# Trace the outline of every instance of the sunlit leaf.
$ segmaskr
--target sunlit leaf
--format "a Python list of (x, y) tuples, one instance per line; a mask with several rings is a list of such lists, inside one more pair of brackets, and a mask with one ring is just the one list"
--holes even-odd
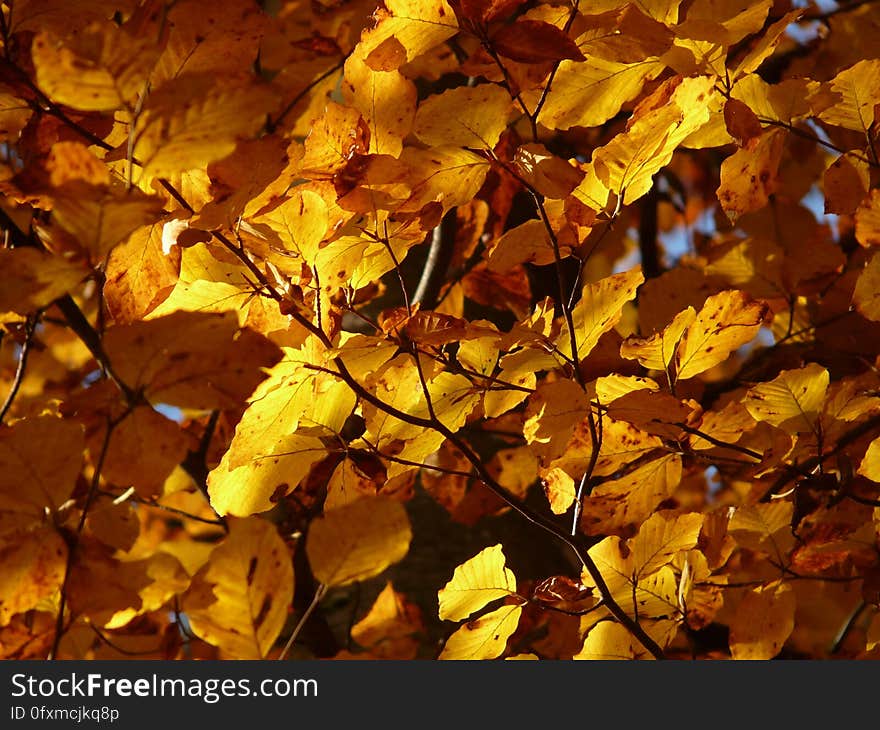
[(814, 362), (802, 368), (794, 370), (785, 370), (772, 381), (756, 385), (747, 392), (743, 402), (752, 417), (759, 421), (767, 422), (790, 433), (808, 433), (814, 431), (817, 418), (824, 401), (830, 378), (828, 370)]
[(506, 605), (466, 623), (447, 639), (442, 652), (438, 658), (442, 660), (476, 660), (497, 658), (504, 652), (508, 640), (517, 627), (523, 609), (521, 605)]
[(195, 576), (191, 587), (184, 598), (184, 608), (193, 631), (197, 636), (220, 648), (233, 659), (265, 659), (284, 626), (293, 595), (293, 566), (288, 549), (271, 522), (254, 518), (245, 520), (229, 519), (230, 533), (212, 552), (210, 561)]
[(505, 566), (505, 557), (502, 550), (502, 546), (498, 544), (487, 548), (456, 568), (452, 578), (439, 592), (439, 615), (442, 620), (461, 621), (495, 600), (516, 594), (516, 582), (513, 572)]
[(329, 586), (340, 586), (374, 577), (407, 555), (412, 535), (410, 524), (406, 511), (401, 503), (392, 499), (378, 496), (358, 500), (348, 505), (327, 512), (311, 524), (306, 543), (306, 551), (313, 574), (318, 581)]

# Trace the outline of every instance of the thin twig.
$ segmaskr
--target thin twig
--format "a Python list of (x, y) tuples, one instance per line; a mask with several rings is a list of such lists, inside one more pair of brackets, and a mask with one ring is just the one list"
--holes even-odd
[(33, 337), (42, 312), (41, 309), (34, 314), (30, 315), (26, 318), (25, 329), (25, 339), (21, 346), (18, 363), (12, 384), (9, 392), (0, 410), (0, 423), (1, 425), (11, 407), (23, 381), (27, 364), (27, 361)]
[(311, 602), (297, 624), (290, 636), (282, 651), (277, 658), (278, 661), (284, 660), (311, 615), (327, 591), (328, 586), (322, 583), (318, 585), (313, 598)]

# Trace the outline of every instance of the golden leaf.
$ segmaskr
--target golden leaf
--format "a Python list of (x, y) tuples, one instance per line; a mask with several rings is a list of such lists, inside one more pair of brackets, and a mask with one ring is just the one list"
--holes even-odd
[(842, 71), (831, 81), (830, 90), (840, 99), (831, 106), (818, 113), (819, 118), (829, 123), (837, 125), (865, 134), (873, 127), (875, 120), (874, 108), (880, 98), (880, 59), (864, 59)]
[(585, 639), (581, 651), (574, 655), (571, 659), (580, 660), (631, 660), (639, 658), (651, 658), (651, 656), (623, 625), (613, 621), (600, 621), (590, 630)]
[(82, 427), (77, 423), (47, 416), (18, 420), (13, 425), (0, 428), (0, 462), (5, 466), (0, 471), (0, 533), (41, 522), (46, 518), (46, 514), (55, 515), (73, 491), (82, 466), (82, 455), (85, 447)]
[(142, 226), (156, 222), (162, 209), (161, 198), (146, 195), (135, 189), (127, 190), (113, 186), (96, 186), (74, 181), (67, 183), (53, 192), (53, 202), (52, 221), (71, 233), (88, 253), (92, 261), (100, 263), (116, 245)]
[(229, 519), (229, 534), (214, 550), (209, 561), (194, 577), (190, 588), (183, 598), (183, 608), (196, 635), (236, 659), (265, 659), (285, 624), (293, 596), (294, 578), (292, 560), (287, 547), (272, 523), (262, 519)]
[(649, 337), (643, 338), (632, 336), (626, 338), (621, 345), (620, 353), (623, 358), (632, 359), (637, 359), (641, 365), (647, 369), (659, 370), (669, 373), (669, 368), (685, 330), (692, 324), (696, 317), (696, 313), (693, 307), (688, 307), (675, 315), (673, 320), (662, 332), (653, 334)]
[(439, 607), (439, 616), (441, 620), (461, 621), (485, 607), (489, 603), (498, 599), (516, 595), (516, 580), (512, 571), (504, 565), (506, 560), (501, 544), (497, 544), (485, 549), (456, 568), (452, 578), (438, 593)]
[(0, 540), (0, 559), (4, 568), (0, 573), (0, 626), (7, 626), (15, 615), (35, 608), (40, 601), (50, 597), (60, 590), (66, 570), (67, 546), (59, 533), (52, 526), (42, 526), (30, 531), (13, 533)]
[(416, 113), (417, 91), (414, 83), (396, 70), (374, 71), (357, 55), (351, 55), (345, 63), (344, 88), (347, 102), (361, 113), (370, 128), (370, 144), (368, 152), (398, 157), (403, 148), (403, 141), (411, 130)]
[(71, 291), (84, 279), (88, 272), (84, 267), (67, 261), (60, 257), (44, 253), (35, 248), (18, 248), (14, 249), (0, 249), (0, 312), (15, 312), (22, 315), (26, 315), (46, 306), (56, 299)]
[(156, 47), (151, 39), (134, 37), (111, 22), (92, 23), (80, 33), (70, 36), (63, 42), (48, 31), (41, 33), (34, 38), (31, 48), (37, 84), (52, 101), (83, 111), (112, 111), (133, 106), (138, 95), (145, 92), (147, 78), (156, 60)]
[(709, 103), (713, 93), (714, 79), (708, 75), (688, 78), (674, 78), (667, 82), (644, 102), (652, 102), (643, 113), (637, 108), (625, 132), (619, 134), (607, 144), (594, 151), (592, 160), (598, 177), (603, 184), (623, 198), (623, 203), (628, 204), (647, 193), (653, 183), (653, 175), (670, 161), (675, 150), (685, 138), (709, 121)]
[(876, 438), (870, 443), (866, 452), (859, 466), (858, 473), (875, 482), (880, 482), (880, 438)]
[(761, 660), (771, 659), (779, 653), (794, 627), (794, 616), (797, 602), (795, 594), (789, 585), (779, 580), (758, 588), (748, 591), (737, 607), (730, 625), (729, 645), (733, 658), (739, 660)]
[(458, 32), (459, 28), (454, 13), (445, 0), (388, 0), (373, 16), (377, 22), (373, 28), (365, 30), (355, 51), (369, 67), (377, 71), (388, 71), (395, 70)]
[[(637, 96), (647, 81), (652, 80), (664, 70), (665, 66), (654, 57), (628, 64), (591, 55), (584, 62), (563, 60), (559, 65), (545, 104), (541, 107), (538, 122), (551, 129), (566, 130), (576, 126), (591, 127), (603, 124), (619, 112), (623, 105)], [(524, 98), (531, 107), (535, 107), (540, 95), (526, 94)]]
[(733, 351), (754, 338), (758, 333), (768, 310), (766, 303), (754, 301), (744, 292), (735, 290), (721, 292), (708, 298), (694, 320), (684, 331), (677, 349), (674, 362), (676, 381), (693, 377), (724, 361)]
[(363, 498), (342, 507), (328, 511), (311, 523), (306, 542), (306, 552), (315, 580), (329, 586), (340, 586), (367, 579), (379, 574), (389, 566), (401, 560), (408, 553), (412, 532), (406, 510), (400, 502), (387, 497), (378, 496)]
[(134, 157), (144, 165), (139, 184), (145, 185), (151, 179), (170, 176), (204, 166), (233, 152), (238, 141), (256, 134), (265, 123), (266, 115), (276, 106), (275, 94), (264, 86), (219, 84), (214, 74), (192, 75), (184, 74), (164, 84), (149, 96), (132, 132)]
[(522, 604), (517, 605), (507, 605), (466, 623), (448, 638), (438, 659), (445, 660), (476, 660), (497, 658), (504, 652), (508, 640), (517, 628), (523, 608)]
[[(637, 289), (644, 281), (644, 276), (640, 266), (624, 272), (612, 275), (594, 283), (588, 283), (583, 288), (581, 299), (572, 311), (579, 358), (585, 359), (596, 345), (601, 336), (613, 328), (619, 321), (622, 315), (624, 305), (635, 297)], [(571, 350), (569, 334), (564, 332), (559, 336), (558, 349), (567, 355)]]
[(721, 166), (720, 185), (717, 190), (718, 199), (730, 219), (735, 222), (738, 217), (744, 214), (764, 207), (778, 186), (777, 175), (782, 156), (785, 139), (785, 133), (783, 129), (771, 128), (752, 138), (740, 149), (724, 160)]
[(109, 329), (104, 339), (104, 346), (114, 365), (117, 374), (131, 389), (143, 388), (148, 399), (181, 407), (205, 409), (238, 407), (264, 377), (259, 368), (270, 366), (280, 358), (280, 350), (262, 336), (248, 329), (239, 329), (237, 317), (233, 313), (209, 314), (176, 312), (163, 317)]
[(437, 146), (448, 145), (490, 150), (495, 147), (502, 132), (507, 126), (511, 98), (507, 91), (494, 84), (481, 84), (475, 87), (465, 86), (450, 89), (429, 97), (420, 103), (413, 126), (413, 134), (426, 145)]
[(778, 427), (791, 434), (798, 433), (809, 433), (815, 431), (815, 424), (823, 405), (830, 378), (828, 370), (814, 362), (802, 368), (793, 370), (784, 370), (774, 380), (760, 384), (748, 390), (743, 400), (744, 405), (755, 420), (766, 422)]
[(390, 580), (376, 599), (366, 616), (355, 624), (351, 630), (351, 638), (360, 645), (370, 650), (371, 655), (384, 659), (415, 659), (418, 649), (418, 642), (416, 635), (424, 631), (418, 607), (406, 599), (404, 595), (395, 591)]

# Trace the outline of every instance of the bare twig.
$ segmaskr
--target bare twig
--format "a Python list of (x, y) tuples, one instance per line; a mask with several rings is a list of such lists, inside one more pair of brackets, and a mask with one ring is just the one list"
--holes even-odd
[(39, 311), (34, 314), (27, 316), (25, 324), (25, 339), (21, 346), (18, 363), (12, 384), (5, 400), (0, 410), (0, 423), (1, 425), (11, 407), (19, 390), (25, 374), (29, 352), (34, 334), (42, 312)]

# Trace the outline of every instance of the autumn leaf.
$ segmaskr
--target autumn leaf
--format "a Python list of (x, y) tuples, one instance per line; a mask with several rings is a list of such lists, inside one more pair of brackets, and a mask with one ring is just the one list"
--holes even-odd
[(576, 44), (565, 32), (554, 25), (544, 21), (525, 19), (519, 19), (515, 22), (502, 27), (491, 39), (494, 48), (502, 56), (524, 63), (558, 62), (563, 60), (584, 61), (585, 57)]
[(143, 388), (146, 397), (153, 401), (186, 407), (209, 409), (239, 402), (248, 395), (263, 377), (259, 369), (272, 364), (281, 356), (278, 348), (253, 331), (239, 328), (237, 318), (232, 314), (205, 314), (178, 312), (160, 318), (111, 329), (105, 339), (105, 346), (113, 361), (120, 378), (132, 388)]
[(814, 431), (817, 418), (825, 398), (830, 376), (826, 369), (815, 363), (811, 363), (803, 368), (783, 371), (772, 381), (755, 386), (747, 392), (743, 402), (752, 417), (759, 421), (767, 422), (784, 430), (789, 433), (809, 433)]
[(460, 621), (478, 611), (494, 600), (511, 596), (516, 594), (516, 581), (512, 571), (505, 567), (505, 558), (501, 544), (486, 548), (475, 556), (456, 568), (452, 578), (439, 592), (439, 615), (442, 620)]
[(762, 208), (776, 189), (776, 177), (782, 155), (785, 136), (783, 131), (777, 128), (768, 130), (757, 136), (752, 136), (745, 145), (721, 164), (721, 184), (717, 191), (718, 199), (730, 219), (734, 222), (740, 216), (751, 211)]
[(733, 290), (720, 293), (708, 298), (694, 320), (687, 327), (682, 334), (674, 362), (676, 380), (687, 379), (699, 374), (725, 360), (731, 352), (754, 338), (758, 333), (768, 309), (766, 305), (752, 299), (742, 291)]
[(83, 267), (68, 261), (61, 257), (53, 256), (31, 248), (0, 249), (0, 312), (15, 312), (23, 315), (46, 306), (56, 299), (74, 289), (84, 278), (87, 272)]
[(516, 629), (523, 610), (522, 605), (506, 605), (464, 624), (447, 639), (443, 649), (438, 658), (442, 660), (470, 660), (493, 659), (501, 655), (505, 650), (508, 640)]
[(511, 103), (509, 94), (501, 87), (489, 84), (483, 84), (473, 87), (459, 87), (428, 98), (418, 106), (412, 132), (422, 142), (429, 145), (454, 145), (478, 149), (492, 149), (497, 143), (501, 133), (507, 125), (508, 110)]
[(382, 572), (390, 565), (399, 561), (407, 554), (412, 536), (410, 524), (405, 509), (397, 500), (378, 496), (358, 500), (348, 505), (327, 512), (313, 523), (307, 537), (306, 551), (313, 574), (318, 581), (329, 586), (340, 586), (370, 578)]
[(221, 84), (210, 74), (184, 74), (164, 84), (150, 95), (132, 131), (132, 153), (143, 166), (141, 177), (142, 184), (157, 177), (166, 177), (206, 165), (231, 153), (238, 141), (254, 135), (264, 124), (266, 114), (275, 108), (275, 95), (265, 86)]
[(265, 659), (284, 626), (293, 594), (293, 568), (290, 554), (274, 525), (264, 520), (252, 518), (243, 520), (229, 519), (229, 535), (212, 552), (210, 561), (194, 576), (192, 585), (184, 596), (184, 608), (193, 631), (199, 637), (223, 650), (228, 656), (238, 659)]
[(144, 93), (147, 79), (157, 56), (156, 47), (147, 38), (136, 38), (114, 24), (108, 22), (89, 25), (83, 32), (63, 41), (49, 32), (40, 33), (33, 41), (31, 50), (38, 86), (54, 101), (83, 111), (112, 111), (128, 107), (132, 109), (138, 95)]
[(748, 591), (739, 604), (735, 615), (731, 623), (730, 648), (733, 658), (742, 660), (771, 659), (778, 655), (794, 626), (794, 616), (796, 605), (795, 595), (790, 586), (780, 581), (774, 581), (773, 583)]

